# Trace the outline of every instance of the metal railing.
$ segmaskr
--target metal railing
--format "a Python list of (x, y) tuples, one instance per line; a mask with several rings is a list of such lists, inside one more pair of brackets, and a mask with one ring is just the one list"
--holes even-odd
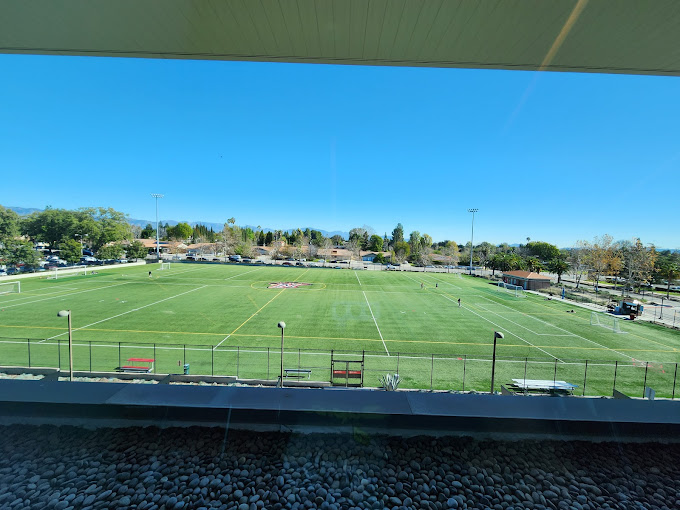
[[(281, 356), (280, 348), (231, 345), (209, 345), (130, 342), (109, 342), (97, 340), (76, 340), (73, 344), (74, 371), (112, 372), (128, 363), (129, 358), (154, 358), (153, 373), (166, 374), (183, 374), (183, 365), (188, 364), (192, 375), (234, 376), (240, 379), (278, 380)], [(379, 376), (389, 373), (398, 373), (402, 380), (400, 388), (435, 390), (488, 392), (490, 388), (492, 358), (488, 355), (461, 355), (397, 352), (388, 356), (385, 352), (286, 348), (283, 354), (283, 369), (310, 369), (309, 379), (313, 381), (331, 381), (331, 360), (351, 356), (364, 358), (364, 380), (366, 386), (379, 387)], [(623, 361), (496, 356), (496, 390), (516, 379), (564, 380), (579, 386), (573, 394), (588, 396), (611, 396), (615, 389), (630, 396), (644, 396), (645, 387), (654, 388), (657, 397), (675, 398), (679, 363), (633, 360)], [(69, 369), (68, 341), (64, 339), (5, 338), (0, 338), (0, 365)]]

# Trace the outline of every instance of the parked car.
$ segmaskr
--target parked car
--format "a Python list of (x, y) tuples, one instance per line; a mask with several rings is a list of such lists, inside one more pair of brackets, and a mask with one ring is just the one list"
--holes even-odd
[(242, 258), (241, 255), (230, 255), (229, 257), (229, 261), (234, 262), (241, 262)]
[(285, 261), (281, 264), (284, 266), (293, 266), (293, 263), (288, 261)]
[(252, 263), (252, 259), (248, 258), (243, 258), (241, 262), (244, 263), (248, 263), (246, 264)]

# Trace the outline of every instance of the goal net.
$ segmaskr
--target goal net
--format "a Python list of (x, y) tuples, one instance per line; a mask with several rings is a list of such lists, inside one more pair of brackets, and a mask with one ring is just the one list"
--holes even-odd
[(161, 263), (159, 269), (162, 270), (170, 269), (170, 263)]
[(502, 281), (498, 282), (498, 291), (504, 291), (516, 297), (527, 297), (523, 287), (516, 285), (509, 284)]
[(56, 279), (73, 276), (82, 275), (86, 275), (87, 266), (73, 266), (67, 267), (56, 268), (49, 271), (48, 279)]
[(595, 312), (591, 312), (591, 316), (590, 323), (593, 326), (599, 326), (612, 331), (615, 333), (625, 333), (620, 329), (619, 318), (608, 314), (601, 313)]
[(12, 293), (20, 293), (21, 289), (20, 282), (16, 281), (17, 282), (12, 282), (0, 283), (0, 295)]

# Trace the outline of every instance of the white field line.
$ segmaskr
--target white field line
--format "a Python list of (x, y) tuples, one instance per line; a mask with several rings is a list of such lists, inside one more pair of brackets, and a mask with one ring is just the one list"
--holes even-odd
[(128, 284), (129, 282), (116, 283), (117, 284), (94, 288), (95, 289), (88, 289), (70, 293), (33, 300), (14, 304), (6, 305), (8, 306), (2, 305), (0, 307), (3, 308), (8, 308), (30, 304), (43, 301), (65, 297), (68, 297), (79, 294), (89, 292), (105, 289)]
[[(546, 325), (548, 325), (573, 336), (581, 339), (585, 341), (593, 344), (601, 348), (609, 350), (616, 353), (625, 358), (634, 359), (633, 357), (624, 354), (614, 349), (610, 348), (591, 340), (574, 333), (572, 333), (558, 326), (549, 323), (541, 319), (532, 316), (528, 314), (523, 314)], [(515, 311), (515, 310), (508, 306), (500, 303), (496, 303), (508, 309)]]
[[(181, 293), (137, 308), (106, 318), (78, 328), (73, 329), (72, 331), (78, 331), (92, 326), (115, 318), (135, 312), (160, 303), (164, 302), (201, 289), (206, 286), (202, 286)], [(50, 340), (68, 334), (65, 332), (48, 338), (45, 340)]]
[[(473, 310), (465, 306), (461, 306), (466, 310), (476, 315), (486, 321), (497, 327), (497, 328), (505, 330), (507, 333), (513, 336), (526, 343), (532, 347), (546, 354), (552, 358), (556, 359), (562, 363), (565, 362), (541, 348), (534, 345), (528, 341), (516, 334), (511, 332), (507, 328), (503, 328), (492, 321), (484, 317)], [(443, 294), (439, 294), (443, 297), (454, 303), (457, 302)]]
[[(515, 322), (512, 320), (481, 305), (475, 305), (488, 313), (495, 315), (502, 319), (507, 321), (523, 329), (524, 329), (537, 336), (576, 336), (570, 333), (565, 335), (561, 334), (539, 333), (527, 327)], [(528, 317), (526, 314), (522, 314)]]
[(370, 312), (375, 324), (380, 337), (386, 352), (389, 357), (391, 355), (390, 354), (388, 350), (383, 337), (380, 330), (374, 315), (371, 308), (370, 304), (368, 300), (365, 292), (363, 292), (364, 297), (368, 306)]
[(458, 290), (462, 290), (462, 288), (455, 285), (445, 280), (429, 275), (428, 275), (429, 277), (439, 281), (440, 282), (447, 284)]
[(37, 297), (50, 296), (57, 294), (62, 294), (65, 292), (77, 291), (80, 288), (70, 287), (62, 287), (62, 288), (53, 290), (52, 292), (42, 292), (42, 290), (50, 290), (48, 289), (40, 289), (29, 291), (25, 291), (21, 293), (19, 298), (14, 298), (10, 300), (4, 301), (1, 303), (12, 303), (24, 301), (30, 299)]
[(225, 281), (240, 276), (262, 269), (263, 268), (256, 268), (242, 273), (240, 273), (224, 279)]
[[(206, 352), (210, 351), (214, 348), (198, 347), (193, 347), (176, 344), (176, 347), (166, 346), (156, 344), (156, 351), (170, 350), (168, 351), (180, 350)], [(269, 351), (255, 348), (251, 349), (236, 348), (232, 346), (227, 346), (218, 350), (218, 352), (235, 352), (259, 354), (264, 354)], [(592, 362), (588, 360), (588, 367), (596, 366), (625, 368), (626, 365), (603, 362)], [(122, 344), (120, 347), (140, 349), (153, 349), (153, 344)], [(519, 358), (510, 360), (501, 358), (497, 358), (497, 362), (522, 364), (526, 363), (525, 359)], [(405, 359), (420, 360), (431, 360), (431, 356), (408, 356), (403, 354), (398, 357)], [(15, 344), (26, 345), (26, 340), (0, 340), (0, 344)], [(440, 356), (442, 357), (435, 357), (435, 360), (444, 361), (463, 361), (463, 359), (457, 359), (461, 356), (451, 357)], [(101, 347), (118, 349), (118, 344), (101, 344), (92, 342), (92, 347)], [(464, 361), (485, 362), (491, 363), (492, 359), (465, 357)], [(529, 359), (528, 364), (539, 364), (554, 365), (554, 359), (550, 361), (542, 361)], [(304, 355), (325, 356), (330, 357), (330, 352), (305, 352)], [(395, 358), (392, 356), (388, 356), (381, 354), (364, 354), (368, 358)], [(576, 361), (574, 362), (563, 362), (564, 365), (585, 366), (584, 362)], [(89, 347), (90, 343), (85, 343), (74, 341), (73, 344), (76, 347)], [(58, 346), (59, 342), (45, 342), (40, 345)]]
[(225, 341), (232, 335), (230, 334), (229, 334), (221, 341), (215, 346), (214, 345), (213, 350), (215, 350)]
[(355, 269), (354, 273), (358, 282), (359, 282), (359, 285), (362, 286), (362, 284), (358, 276), (358, 273)]

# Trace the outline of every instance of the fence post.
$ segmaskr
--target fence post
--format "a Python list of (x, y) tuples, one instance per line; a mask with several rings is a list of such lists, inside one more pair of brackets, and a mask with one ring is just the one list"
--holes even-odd
[[(236, 370), (236, 374), (237, 380), (239, 377), (239, 372), (240, 354), (240, 346), (237, 346), (237, 351)], [(283, 384), (282, 382), (281, 384)]]
[(587, 375), (588, 361), (586, 358), (585, 363), (584, 379), (583, 386), (583, 391), (582, 396), (586, 395), (585, 394), (586, 386)]
[(186, 364), (186, 344), (183, 344), (183, 364)]
[(119, 361), (118, 366), (120, 367), (122, 365), (121, 360), (121, 342), (118, 342), (118, 357)]
[(648, 370), (649, 362), (646, 362), (644, 379), (643, 388), (643, 392), (642, 396), (644, 399), (645, 394), (646, 382), (647, 378), (647, 374)]
[(432, 354), (431, 369), (431, 378), (430, 391), (434, 390), (433, 389), (433, 380), (434, 362), (434, 354)]
[(466, 367), (467, 355), (464, 355), (464, 359), (463, 374), (463, 384), (462, 391), (465, 391), (465, 387), (466, 371)]
[(61, 369), (61, 351), (60, 344), (60, 340), (58, 337), (57, 341), (58, 355), (58, 367), (60, 371)]
[(678, 367), (678, 363), (676, 363), (675, 366), (674, 378), (672, 396), (672, 401), (674, 398), (676, 386), (676, 383)]
[(301, 358), (301, 351), (299, 347), (298, 352), (298, 371), (300, 370)]
[(31, 359), (30, 342), (30, 338), (27, 339), (28, 357), (28, 367), (31, 368)]
[(270, 347), (267, 347), (267, 380), (269, 380), (270, 376)]
[(396, 369), (398, 375), (399, 372), (399, 366), (400, 356), (398, 351), (397, 354), (397, 368), (396, 366), (397, 370)]
[(554, 373), (554, 382), (553, 380), (554, 386), (556, 385), (556, 381), (557, 365), (557, 358), (555, 358)]
[(214, 376), (214, 346), (210, 346), (211, 354), (211, 375)]
[(618, 360), (616, 360), (615, 363), (615, 370), (613, 384), (613, 390), (615, 390), (615, 387), (617, 375), (618, 364)]
[(154, 374), (156, 373), (156, 369), (157, 361), (156, 363), (157, 358), (156, 357), (156, 344), (154, 341), (153, 348), (153, 357), (154, 361), (153, 366), (153, 370)]
[(90, 374), (92, 371), (92, 341), (89, 341), (89, 362)]

